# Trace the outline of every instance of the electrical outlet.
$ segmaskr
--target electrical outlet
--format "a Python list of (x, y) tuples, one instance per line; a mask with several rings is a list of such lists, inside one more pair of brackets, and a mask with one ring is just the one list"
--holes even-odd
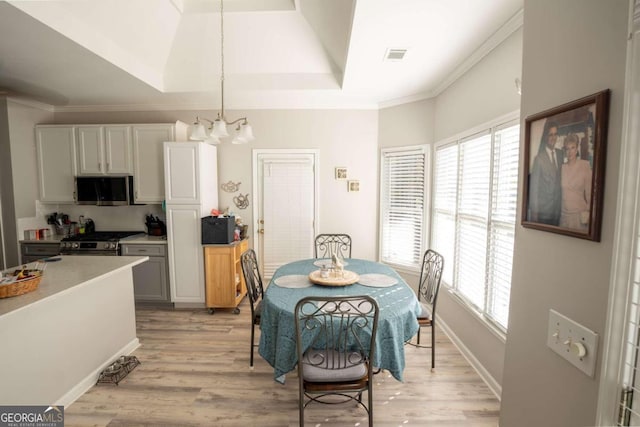
[(590, 377), (594, 377), (597, 352), (598, 334), (557, 312), (551, 309), (549, 313), (547, 344), (552, 350), (581, 370)]

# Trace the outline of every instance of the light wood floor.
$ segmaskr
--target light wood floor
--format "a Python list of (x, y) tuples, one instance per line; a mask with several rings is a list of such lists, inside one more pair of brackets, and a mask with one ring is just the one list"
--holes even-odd
[[(250, 328), (248, 302), (244, 300), (239, 316), (225, 310), (218, 310), (212, 316), (205, 310), (179, 310), (137, 309), (137, 326), (141, 347), (133, 353), (142, 363), (118, 385), (102, 384), (95, 386), (65, 410), (65, 426), (294, 426), (298, 426), (297, 377), (293, 373), (288, 375), (285, 386), (274, 382), (272, 368), (256, 352), (253, 372), (249, 368), (249, 350)], [(374, 391), (374, 421), (376, 426), (498, 426), (499, 402), (448, 339), (439, 332), (436, 347), (436, 373), (430, 373), (430, 350), (406, 346), (407, 366), (404, 373), (405, 382), (401, 384), (384, 371), (376, 376)], [(352, 403), (341, 405), (309, 405), (305, 413), (306, 425), (314, 427), (337, 426), (366, 426), (366, 412)], [(427, 328), (422, 338), (427, 342), (429, 337)]]

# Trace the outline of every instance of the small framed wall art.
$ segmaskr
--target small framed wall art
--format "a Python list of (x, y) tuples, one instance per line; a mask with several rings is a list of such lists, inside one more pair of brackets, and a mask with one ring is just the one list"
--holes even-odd
[(348, 183), (348, 192), (359, 192), (359, 180), (349, 180)]
[(335, 170), (335, 179), (338, 180), (343, 180), (347, 179), (347, 168), (345, 167), (336, 167)]

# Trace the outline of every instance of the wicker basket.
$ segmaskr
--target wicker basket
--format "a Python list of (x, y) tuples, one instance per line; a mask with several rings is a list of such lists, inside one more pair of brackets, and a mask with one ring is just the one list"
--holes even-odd
[(31, 292), (36, 290), (42, 278), (42, 273), (33, 273), (37, 275), (28, 278), (4, 285), (0, 285), (0, 298), (6, 298), (21, 295), (26, 293)]

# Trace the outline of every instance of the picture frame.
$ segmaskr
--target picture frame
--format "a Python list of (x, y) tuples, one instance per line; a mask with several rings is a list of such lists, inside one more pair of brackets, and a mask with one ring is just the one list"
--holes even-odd
[(525, 131), (521, 225), (525, 227), (600, 242), (603, 202), (610, 91), (607, 89), (525, 118)]
[(348, 175), (348, 171), (346, 167), (336, 167), (335, 170), (335, 179), (338, 180), (346, 180)]
[(350, 180), (346, 183), (348, 183), (348, 192), (359, 192), (360, 188), (359, 187), (359, 180)]

